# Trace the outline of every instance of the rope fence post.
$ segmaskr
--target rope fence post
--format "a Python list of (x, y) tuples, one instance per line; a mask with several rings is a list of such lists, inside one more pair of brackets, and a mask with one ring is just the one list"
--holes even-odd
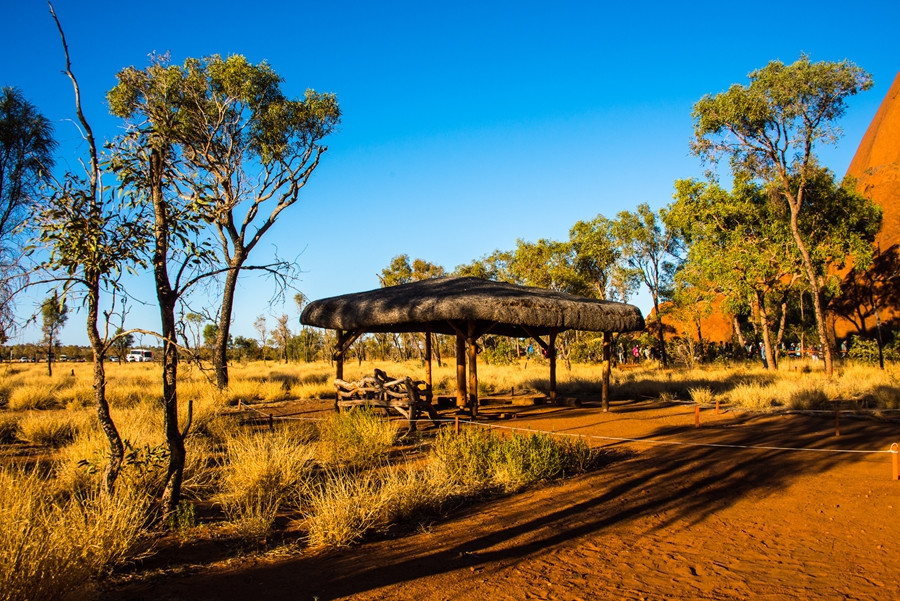
[(835, 436), (838, 437), (840, 436), (840, 416), (839, 405), (835, 403)]
[(455, 417), (455, 426), (454, 431), (457, 436), (460, 432), (459, 420), (459, 416), (457, 414)]
[(898, 443), (893, 443), (890, 448), (890, 452), (892, 457), (892, 480), (895, 481), (900, 480), (900, 446), (898, 446)]
[(700, 406), (698, 403), (695, 408), (695, 428), (699, 428), (700, 426)]
[(268, 425), (270, 432), (274, 431), (274, 417), (272, 413), (268, 414)]
[(715, 414), (718, 415), (720, 414), (720, 399), (718, 398), (716, 398), (715, 410)]

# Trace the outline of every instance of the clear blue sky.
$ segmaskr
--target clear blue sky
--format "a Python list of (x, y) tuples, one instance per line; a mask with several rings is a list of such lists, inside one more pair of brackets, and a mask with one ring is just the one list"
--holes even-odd
[[(54, 5), (65, 29), (89, 119), (100, 139), (116, 135), (118, 122), (107, 114), (104, 97), (121, 67), (146, 67), (148, 53), (170, 51), (173, 61), (213, 54), (244, 54), (251, 62), (267, 61), (283, 78), (288, 96), (301, 96), (306, 88), (337, 94), (344, 116), (340, 130), (328, 140), (329, 149), (297, 205), (287, 212), (258, 251), (257, 262), (276, 246), (281, 256), (298, 256), (304, 274), (296, 285), (312, 299), (379, 287), (377, 275), (398, 253), (426, 259), (450, 269), (498, 249), (512, 249), (517, 239), (565, 239), (575, 221), (616, 214), (646, 202), (656, 209), (670, 202), (675, 179), (701, 176), (704, 168), (688, 153), (692, 105), (706, 93), (717, 93), (773, 59), (792, 62), (804, 51), (815, 61), (849, 59), (873, 74), (875, 87), (850, 102), (840, 146), (819, 152), (824, 163), (842, 176), (866, 128), (900, 67), (900, 1), (707, 3), (498, 2), (238, 2), (57, 0)], [(43, 0), (0, 0), (4, 36), (0, 45), (0, 85), (17, 86), (55, 125), (60, 144), (60, 163), (75, 167), (80, 135), (67, 120), (74, 118), (71, 87), (64, 75), (60, 41)], [(256, 337), (251, 325), (257, 315), (290, 314), (296, 327), (296, 310), (290, 296), (285, 304), (269, 304), (273, 284), (246, 274), (238, 292), (233, 333)], [(135, 307), (126, 326), (158, 329), (152, 306)], [(82, 318), (73, 314), (63, 334), (63, 343), (85, 343)], [(152, 290), (146, 281), (132, 288), (152, 303)], [(36, 341), (40, 335), (31, 329), (19, 341)], [(650, 304), (641, 296), (633, 301), (646, 312)]]

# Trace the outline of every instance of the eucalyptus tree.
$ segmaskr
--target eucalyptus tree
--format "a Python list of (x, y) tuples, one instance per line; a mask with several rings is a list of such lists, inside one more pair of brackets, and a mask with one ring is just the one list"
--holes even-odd
[[(446, 270), (441, 266), (420, 258), (414, 258), (411, 263), (408, 254), (402, 254), (394, 257), (390, 265), (378, 274), (382, 287), (391, 286), (446, 276)], [(419, 344), (416, 336), (410, 332), (400, 336), (393, 334), (392, 338), (397, 349), (403, 358), (409, 359), (411, 347), (424, 360), (425, 353)], [(379, 346), (384, 349), (388, 334), (376, 333), (375, 337)], [(437, 358), (439, 365), (441, 362), (439, 344), (433, 349), (437, 351)]]
[[(682, 283), (697, 292), (705, 286), (707, 301), (720, 295), (724, 307), (736, 313), (748, 308), (752, 311), (770, 369), (776, 369), (777, 361), (774, 351), (777, 347), (771, 336), (772, 316), (770, 306), (773, 296), (781, 301), (783, 318), (787, 292), (794, 284), (799, 263), (786, 224), (778, 219), (776, 206), (772, 204), (764, 190), (745, 178), (737, 177), (730, 193), (716, 183), (693, 180), (676, 180), (675, 201), (666, 212), (666, 224), (669, 229), (679, 232), (688, 248), (686, 263), (680, 271)], [(776, 339), (780, 339), (784, 320)], [(688, 294), (682, 289), (681, 298)]]
[(631, 275), (625, 277), (637, 278), (646, 286), (651, 295), (655, 311), (658, 341), (663, 366), (668, 364), (660, 305), (666, 296), (671, 284), (680, 257), (681, 241), (675, 230), (665, 227), (665, 209), (660, 210), (658, 214), (653, 212), (646, 203), (641, 203), (635, 213), (624, 211), (619, 213), (612, 227), (618, 246), (622, 263)]
[(54, 152), (57, 145), (54, 139), (52, 124), (24, 96), (21, 90), (11, 87), (3, 87), (0, 91), (0, 344), (4, 343), (15, 321), (13, 303), (17, 282), (23, 278), (25, 270), (19, 265), (21, 236), (19, 230), (26, 221), (31, 209), (39, 205), (36, 201), (39, 194), (38, 187), (47, 177), (54, 164)]
[(111, 164), (126, 195), (148, 221), (148, 254), (153, 273), (159, 313), (163, 371), (162, 377), (164, 426), (167, 448), (169, 454), (162, 503), (167, 515), (176, 510), (180, 500), (186, 453), (184, 442), (191, 423), (190, 403), (185, 426), (180, 426), (177, 388), (178, 366), (178, 325), (175, 309), (193, 285), (212, 273), (210, 247), (203, 237), (204, 219), (210, 201), (183, 192), (178, 186), (182, 173), (181, 155), (175, 143), (182, 128), (182, 116), (179, 110), (183, 75), (177, 67), (168, 67), (163, 59), (156, 59), (147, 70), (125, 69), (117, 75), (119, 82), (107, 95), (112, 113), (126, 120), (126, 133), (115, 140), (112, 151)]
[(457, 266), (453, 271), (453, 275), (461, 277), (477, 277), (481, 279), (499, 281), (511, 283), (519, 283), (512, 271), (514, 257), (512, 252), (496, 250), (491, 253), (469, 263)]
[(801, 216), (808, 212), (806, 196), (810, 180), (817, 168), (815, 149), (818, 144), (834, 144), (841, 133), (835, 122), (845, 113), (847, 98), (872, 87), (870, 74), (849, 61), (812, 63), (805, 54), (799, 60), (788, 66), (777, 60), (750, 73), (748, 85), (733, 84), (727, 91), (703, 97), (693, 108), (694, 128), (693, 152), (706, 159), (728, 158), (733, 169), (745, 171), (761, 181), (785, 208), (784, 214), (800, 257), (813, 302), (818, 334), (825, 353), (825, 369), (829, 377), (833, 372), (832, 348), (827, 337), (822, 292), (809, 246), (810, 240), (800, 227)]
[(52, 377), (53, 349), (55, 341), (58, 341), (58, 335), (60, 330), (64, 325), (68, 318), (68, 307), (64, 297), (60, 297), (57, 290), (54, 289), (51, 295), (44, 300), (41, 305), (42, 330), (44, 335), (44, 342), (47, 347), (47, 361), (48, 375)]
[(589, 286), (590, 296), (603, 300), (610, 298), (611, 288), (616, 276), (616, 269), (620, 256), (620, 251), (617, 247), (612, 222), (602, 215), (597, 215), (594, 219), (587, 221), (579, 221), (570, 229), (570, 242), (574, 255), (574, 266), (576, 271)]
[[(117, 303), (119, 292), (118, 281), (122, 271), (140, 263), (146, 223), (128, 209), (103, 182), (104, 169), (92, 130), (83, 112), (79, 85), (72, 69), (64, 33), (51, 4), (50, 11), (58, 29), (65, 57), (65, 72), (73, 86), (76, 115), (89, 153), (87, 162), (83, 163), (84, 175), (66, 173), (61, 180), (51, 179), (50, 194), (42, 199), (41, 209), (32, 214), (36, 243), (48, 250), (45, 266), (61, 279), (66, 292), (83, 294), (86, 317), (86, 328), (93, 355), (93, 389), (99, 423), (108, 443), (108, 461), (104, 474), (105, 492), (112, 494), (124, 457), (124, 444), (111, 416), (106, 395), (105, 359), (110, 348), (129, 333), (120, 330), (113, 335), (109, 333), (109, 317), (121, 308)], [(100, 310), (105, 298), (109, 301), (109, 309)]]
[(521, 284), (574, 294), (585, 294), (590, 287), (576, 267), (576, 257), (575, 250), (570, 242), (564, 242), (540, 238), (536, 243), (518, 240), (512, 259), (510, 271)]
[(108, 95), (113, 112), (126, 118), (147, 110), (154, 104), (162, 105), (174, 119), (173, 127), (164, 132), (168, 142), (180, 152), (181, 168), (177, 174), (179, 191), (196, 203), (204, 220), (213, 224), (224, 278), (213, 362), (219, 387), (228, 385), (227, 350), (237, 281), (242, 269), (265, 269), (277, 278), (283, 278), (292, 265), (282, 260), (266, 266), (247, 266), (249, 255), (286, 209), (295, 204), (327, 148), (321, 143), (340, 123), (340, 111), (335, 95), (307, 90), (302, 99), (288, 99), (281, 88), (282, 78), (265, 62), (254, 66), (242, 56), (211, 56), (200, 59), (187, 59), (181, 67), (157, 63), (142, 71), (131, 66), (118, 74), (119, 84)]

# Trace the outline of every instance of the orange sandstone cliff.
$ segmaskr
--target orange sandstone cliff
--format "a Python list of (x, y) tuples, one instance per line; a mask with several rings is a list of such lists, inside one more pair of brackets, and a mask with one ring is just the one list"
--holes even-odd
[(883, 323), (900, 319), (900, 74), (899, 72), (861, 142), (847, 172), (847, 176), (856, 177), (858, 190), (883, 208), (882, 228), (876, 238), (877, 254), (872, 268), (864, 275), (850, 273), (843, 283), (844, 294), (833, 303), (833, 334), (840, 339), (858, 331), (870, 330), (875, 327), (876, 317)]

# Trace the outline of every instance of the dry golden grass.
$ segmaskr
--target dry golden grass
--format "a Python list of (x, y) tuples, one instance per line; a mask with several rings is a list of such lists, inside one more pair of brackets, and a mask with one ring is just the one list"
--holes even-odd
[(300, 487), (308, 480), (313, 464), (315, 446), (312, 442), (313, 432), (307, 423), (289, 422), (280, 426), (277, 432), (244, 430), (228, 430), (222, 438), (225, 451), (221, 466), (219, 481), (219, 502), (241, 538), (249, 542), (263, 540), (268, 535), (278, 511), (298, 499)]
[(135, 490), (123, 487), (111, 498), (94, 495), (78, 498), (59, 498), (52, 495), (53, 485), (35, 472), (29, 474), (0, 470), (0, 566), (0, 601), (31, 601), (52, 600), (71, 597), (89, 587), (93, 579), (124, 560), (135, 556), (146, 517), (148, 498)]
[[(507, 449), (479, 439), (456, 451), (452, 466), (447, 448), (428, 460), (421, 455), (409, 466), (391, 464), (398, 432), (392, 423), (369, 411), (355, 411), (312, 424), (287, 423), (271, 432), (254, 432), (234, 421), (225, 410), (239, 401), (252, 404), (332, 396), (333, 366), (326, 363), (304, 364), (251, 363), (232, 366), (229, 390), (217, 390), (209, 372), (185, 365), (178, 374), (182, 424), (186, 420), (188, 400), (194, 405), (183, 492), (188, 500), (214, 501), (229, 521), (229, 531), (248, 542), (266, 540), (278, 514), (302, 515), (310, 544), (344, 545), (422, 511), (434, 510), (451, 498), (486, 485), (512, 491), (528, 482), (570, 472), (560, 467), (563, 450), (536, 437), (514, 441)], [(0, 395), (0, 445), (26, 441), (47, 447), (46, 476), (8, 472), (0, 473), (0, 537), (29, 564), (19, 575), (9, 573), (7, 549), (0, 549), (0, 592), (0, 600), (20, 598), (26, 580), (46, 574), (63, 586), (89, 579), (133, 551), (135, 511), (146, 517), (147, 498), (159, 497), (166, 458), (162, 424), (160, 366), (153, 364), (110, 365), (107, 392), (115, 422), (129, 449), (120, 480), (121, 495), (132, 494), (118, 517), (97, 495), (108, 444), (94, 416), (91, 364), (73, 364), (48, 377), (44, 366), (5, 366)], [(652, 365), (612, 371), (613, 398), (678, 400), (706, 404), (719, 400), (752, 410), (818, 409), (834, 400), (857, 400), (861, 406), (900, 409), (900, 370), (842, 365), (833, 379), (824, 378), (820, 366), (810, 362), (785, 362), (776, 373), (748, 367), (661, 370)], [(479, 394), (547, 391), (547, 363), (541, 359), (508, 366), (479, 365)], [(558, 387), (561, 395), (598, 394), (602, 375), (599, 365), (558, 366)], [(346, 364), (345, 379), (356, 380), (378, 368), (391, 375), (425, 379), (422, 362)], [(434, 363), (435, 394), (455, 395), (456, 365)], [(110, 548), (108, 554), (86, 549), (68, 519)], [(22, 534), (45, 536), (54, 549), (25, 544)], [(95, 523), (106, 520), (122, 531), (118, 539)], [(53, 591), (42, 593), (45, 582), (35, 588), (33, 598), (53, 598)], [(58, 532), (46, 534), (52, 519), (62, 524)], [(480, 471), (467, 480), (460, 475), (480, 465)], [(8, 493), (11, 489), (25, 491), (17, 497)], [(8, 518), (17, 512), (23, 520)]]

